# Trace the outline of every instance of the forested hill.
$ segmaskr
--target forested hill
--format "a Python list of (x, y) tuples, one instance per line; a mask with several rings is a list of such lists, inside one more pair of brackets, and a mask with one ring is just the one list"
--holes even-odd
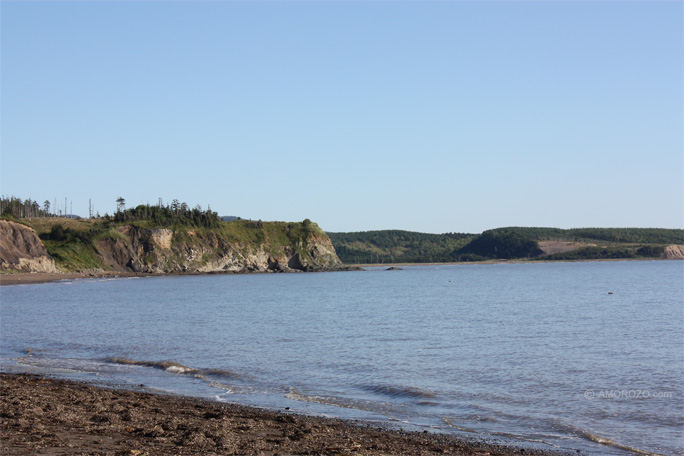
[(480, 234), (453, 233), (433, 234), (394, 230), (388, 230), (346, 233), (328, 233), (340, 259), (348, 264), (447, 262), (497, 260), (506, 259), (553, 260), (606, 259), (616, 258), (656, 258), (677, 256), (667, 246), (684, 244), (684, 230), (651, 228), (582, 228), (570, 229), (548, 228), (506, 227), (486, 231)]
[(355, 263), (408, 262), (445, 262), (454, 261), (451, 253), (465, 245), (475, 236), (471, 234), (455, 233), (433, 234), (396, 230), (385, 230), (381, 231), (356, 232), (348, 233), (327, 233), (333, 243), (339, 258), (345, 263)]

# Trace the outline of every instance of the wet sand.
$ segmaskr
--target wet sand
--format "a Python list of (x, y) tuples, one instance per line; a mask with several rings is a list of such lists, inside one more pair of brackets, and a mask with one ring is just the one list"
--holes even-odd
[(440, 434), (407, 432), (370, 427), (358, 422), (327, 418), (305, 416), (190, 398), (100, 387), (83, 383), (25, 374), (2, 374), (0, 404), (0, 454), (7, 455), (294, 455), (304, 454), (317, 455), (423, 455), (446, 454), (492, 456), (533, 455), (538, 456), (560, 454), (512, 446), (502, 446), (484, 441), (466, 441)]

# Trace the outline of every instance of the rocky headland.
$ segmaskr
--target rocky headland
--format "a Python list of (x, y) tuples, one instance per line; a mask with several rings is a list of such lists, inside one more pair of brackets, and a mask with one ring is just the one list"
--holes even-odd
[(314, 223), (308, 221), (296, 223), (276, 222), (228, 222), (216, 228), (190, 227), (149, 228), (136, 223), (103, 224), (63, 219), (40, 219), (20, 223), (16, 221), (0, 220), (0, 271), (11, 272), (59, 274), (63, 273), (92, 275), (115, 274), (245, 273), (254, 272), (301, 272), (330, 271), (346, 269), (340, 261), (328, 236)]

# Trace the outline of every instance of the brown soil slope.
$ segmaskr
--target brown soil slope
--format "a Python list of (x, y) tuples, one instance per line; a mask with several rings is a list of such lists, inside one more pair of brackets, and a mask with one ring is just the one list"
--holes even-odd
[(56, 267), (54, 261), (50, 256), (34, 230), (24, 225), (10, 221), (0, 220), (0, 269), (9, 270), (14, 270), (28, 272), (38, 272), (55, 273), (59, 272)]

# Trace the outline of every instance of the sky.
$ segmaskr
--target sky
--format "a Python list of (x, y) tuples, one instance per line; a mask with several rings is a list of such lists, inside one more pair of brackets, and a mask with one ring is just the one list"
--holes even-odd
[(0, 1), (0, 194), (69, 204), (77, 215), (88, 216), (89, 200), (99, 214), (114, 213), (119, 195), (131, 206), (175, 199), (248, 219), (300, 221), (308, 217), (330, 232), (396, 229), (435, 233), (452, 232), (476, 233), (503, 226), (684, 228), (684, 7), (681, 1), (424, 1), (205, 1), (48, 1)]

